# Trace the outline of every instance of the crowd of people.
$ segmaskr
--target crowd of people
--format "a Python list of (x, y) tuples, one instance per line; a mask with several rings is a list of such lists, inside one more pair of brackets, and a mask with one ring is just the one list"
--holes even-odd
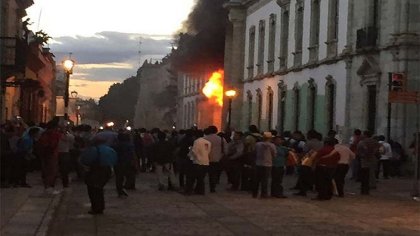
[(67, 121), (57, 118), (45, 124), (25, 124), (20, 118), (1, 126), (1, 188), (14, 187), (31, 187), (26, 180), (26, 173), (40, 168), (46, 194), (59, 194), (56, 184), (57, 178), (61, 178), (63, 189), (69, 188), (70, 181), (69, 172), (75, 172), (78, 178), (86, 183), (91, 205), (91, 214), (102, 214), (105, 208), (104, 195), (104, 186), (115, 174), (115, 189), (120, 198), (128, 197), (127, 190), (136, 190), (136, 174), (140, 172), (152, 172), (156, 174), (157, 190), (162, 191), (177, 191), (188, 196), (193, 194), (206, 195), (206, 178), (208, 182), (208, 191), (215, 194), (218, 190), (222, 173), (226, 173), (229, 191), (247, 191), (255, 198), (285, 198), (283, 183), (284, 175), (298, 175), (297, 182), (292, 188), (297, 196), (307, 196), (308, 191), (317, 192), (316, 200), (330, 200), (335, 194), (339, 197), (344, 197), (345, 178), (350, 169), (352, 179), (361, 183), (361, 194), (369, 194), (370, 190), (376, 188), (376, 182), (381, 172), (384, 179), (395, 176), (400, 176), (400, 165), (407, 158), (402, 147), (398, 142), (392, 141), (387, 142), (383, 135), (375, 136), (369, 131), (355, 130), (350, 142), (344, 145), (334, 130), (329, 132), (326, 137), (314, 130), (308, 131), (306, 135), (299, 131), (279, 133), (275, 131), (260, 132), (254, 124), (244, 133), (239, 131), (221, 132), (214, 125), (201, 130), (194, 127), (187, 130), (169, 131), (156, 128), (149, 131), (145, 129), (125, 129), (115, 130), (111, 126), (99, 131), (85, 124), (73, 128)]

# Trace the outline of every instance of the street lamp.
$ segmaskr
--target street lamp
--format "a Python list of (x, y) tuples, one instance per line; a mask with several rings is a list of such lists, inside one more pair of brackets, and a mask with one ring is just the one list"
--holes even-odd
[(233, 99), (236, 95), (236, 91), (234, 90), (229, 90), (225, 92), (226, 97), (228, 97), (229, 104), (228, 107), (229, 116), (228, 117), (228, 123), (227, 127), (229, 131), (231, 127), (232, 107), (232, 101)]
[(70, 59), (68, 59), (62, 62), (66, 75), (66, 84), (64, 98), (65, 112), (64, 110), (65, 114), (64, 116), (65, 120), (68, 120), (68, 113), (69, 95), (69, 84), (70, 74), (72, 74), (73, 73), (74, 61)]

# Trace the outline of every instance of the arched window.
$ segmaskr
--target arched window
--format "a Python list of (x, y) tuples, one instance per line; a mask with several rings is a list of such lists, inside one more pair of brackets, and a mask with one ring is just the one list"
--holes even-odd
[(260, 20), (259, 25), (258, 47), (258, 58), (257, 71), (259, 75), (264, 73), (264, 60), (265, 54), (264, 56), (265, 42), (265, 20)]
[(294, 127), (295, 131), (299, 130), (299, 126), (300, 126), (299, 122), (300, 116), (300, 89), (297, 83), (296, 83), (293, 89), (294, 97)]
[(327, 131), (332, 130), (334, 130), (335, 122), (335, 103), (336, 87), (335, 83), (331, 75), (326, 78), (327, 79), (326, 88), (326, 97), (327, 121)]
[(248, 90), (247, 93), (247, 124), (249, 127), (252, 123), (252, 111), (253, 113), (252, 108), (252, 92)]
[(267, 92), (267, 119), (268, 123), (267, 126), (267, 130), (271, 130), (272, 129), (273, 117), (273, 91), (271, 87), (268, 87)]
[(262, 93), (260, 89), (257, 89), (257, 97), (256, 95), (257, 101), (257, 125), (260, 130), (261, 127), (262, 111)]
[(278, 126), (278, 130), (281, 134), (284, 130), (285, 121), (286, 111), (286, 102), (287, 88), (283, 81), (281, 80), (278, 84)]
[(314, 129), (315, 127), (315, 110), (316, 106), (317, 90), (316, 85), (314, 79), (311, 78), (308, 82), (309, 83), (308, 90), (308, 130)]

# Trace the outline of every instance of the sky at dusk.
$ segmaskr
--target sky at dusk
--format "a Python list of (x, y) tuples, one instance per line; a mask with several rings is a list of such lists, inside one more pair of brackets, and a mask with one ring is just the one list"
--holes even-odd
[(146, 59), (159, 60), (170, 51), (173, 34), (177, 32), (182, 26), (182, 22), (186, 19), (194, 4), (194, 0), (74, 0), (70, 1), (58, 0), (34, 0), (34, 5), (27, 9), (28, 16), (33, 24), (29, 27), (34, 31), (43, 30), (54, 38), (49, 43), (50, 50), (55, 54), (57, 63), (67, 58), (70, 52), (76, 63), (70, 84), (70, 91), (76, 90), (83, 97), (91, 97), (97, 99), (106, 93), (110, 85), (123, 80), (135, 74), (141, 63)]

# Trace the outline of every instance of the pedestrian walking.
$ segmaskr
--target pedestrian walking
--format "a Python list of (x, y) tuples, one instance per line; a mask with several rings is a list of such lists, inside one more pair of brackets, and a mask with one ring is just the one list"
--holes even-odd
[(106, 139), (97, 138), (94, 142), (94, 146), (89, 147), (82, 153), (81, 158), (81, 163), (87, 167), (87, 172), (85, 178), (85, 182), (87, 186), (88, 193), (91, 204), (91, 210), (87, 213), (94, 215), (102, 214), (105, 208), (104, 191), (104, 187), (109, 180), (111, 176), (112, 172), (112, 168), (117, 162), (117, 155), (115, 151), (110, 147), (106, 145)]
[(158, 132), (158, 141), (153, 145), (152, 152), (153, 160), (158, 179), (158, 187), (159, 191), (168, 190), (177, 190), (175, 173), (174, 172), (174, 166), (173, 164), (175, 160), (174, 151), (175, 150), (174, 146), (171, 142), (167, 140), (167, 135), (163, 132)]

